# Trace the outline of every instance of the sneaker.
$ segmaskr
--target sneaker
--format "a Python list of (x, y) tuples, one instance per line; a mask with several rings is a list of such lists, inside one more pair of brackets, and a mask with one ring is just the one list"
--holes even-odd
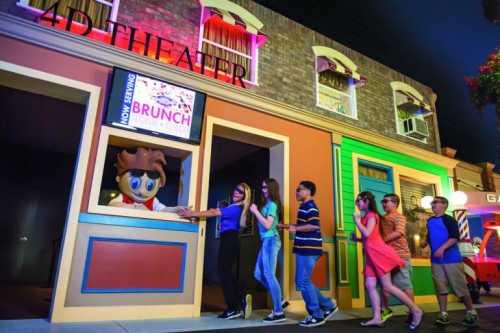
[(450, 322), (448, 314), (445, 312), (441, 312), (438, 316), (436, 320), (435, 321), (436, 324), (441, 325), (446, 325), (450, 324)]
[(386, 321), (393, 316), (393, 311), (389, 308), (385, 308), (381, 313), (381, 318), (384, 323)]
[(320, 326), (326, 323), (326, 322), (325, 318), (316, 318), (312, 316), (307, 316), (306, 318), (298, 323), (300, 327), (315, 327)]
[(251, 317), (252, 311), (252, 295), (247, 293), (243, 302), (243, 307), (244, 319), (248, 319)]
[(477, 326), (478, 315), (475, 313), (468, 311), (463, 321), (462, 322), (463, 325), (469, 327), (473, 327)]
[(336, 312), (337, 313), (339, 311), (338, 307), (335, 303), (334, 306), (334, 307), (329, 310), (324, 311), (324, 315), (325, 321), (326, 321), (332, 318)]
[(288, 301), (284, 300), (281, 302), (282, 309), (285, 310), (290, 304)]
[(272, 313), (262, 320), (267, 323), (276, 323), (286, 321), (286, 318), (284, 314), (285, 313), (277, 314)]
[(225, 311), (216, 318), (218, 318), (226, 320), (234, 319), (239, 317), (243, 316), (243, 315), (242, 311), (229, 311), (227, 310)]

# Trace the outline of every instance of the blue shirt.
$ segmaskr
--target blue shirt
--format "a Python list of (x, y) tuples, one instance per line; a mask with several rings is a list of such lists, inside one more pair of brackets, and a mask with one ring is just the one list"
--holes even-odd
[(261, 239), (269, 237), (273, 237), (279, 234), (277, 228), (278, 222), (279, 224), (278, 208), (276, 203), (272, 201), (268, 201), (261, 210), (261, 213), (264, 218), (271, 216), (273, 217), (273, 223), (270, 229), (266, 229), (259, 221), (258, 223), (259, 231)]
[(462, 262), (462, 257), (457, 243), (445, 250), (442, 258), (434, 257), (434, 252), (438, 249), (451, 238), (459, 239), (458, 223), (454, 219), (446, 215), (438, 217), (432, 217), (427, 220), (428, 242), (431, 248), (432, 255), (431, 260), (432, 263), (441, 264), (445, 264), (458, 263)]
[(220, 221), (221, 225), (221, 234), (228, 231), (238, 231), (239, 233), (240, 227), (240, 218), (242, 213), (243, 207), (241, 204), (232, 204), (227, 207), (220, 209), (221, 213)]
[[(295, 235), (294, 242), (293, 253), (301, 255), (320, 256), (322, 255), (322, 240), (321, 231), (319, 229), (311, 231), (297, 231)], [(319, 211), (314, 201), (310, 199), (309, 201), (302, 203), (299, 208), (297, 216), (297, 225), (299, 226), (309, 224), (320, 227)]]

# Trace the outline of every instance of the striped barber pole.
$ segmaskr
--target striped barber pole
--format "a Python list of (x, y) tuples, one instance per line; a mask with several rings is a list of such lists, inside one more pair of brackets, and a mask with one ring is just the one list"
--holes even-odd
[(476, 280), (475, 265), (472, 259), (475, 255), (470, 238), (470, 234), (467, 216), (466, 215), (466, 210), (462, 209), (454, 210), (454, 216), (458, 223), (460, 240), (459, 241), (459, 248), (464, 260), (464, 269), (467, 281), (470, 284), (475, 284)]

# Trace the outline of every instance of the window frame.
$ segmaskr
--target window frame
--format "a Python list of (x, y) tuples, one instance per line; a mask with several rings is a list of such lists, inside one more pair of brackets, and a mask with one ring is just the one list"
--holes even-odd
[(174, 150), (181, 151), (187, 155), (186, 162), (187, 168), (183, 174), (189, 178), (189, 183), (186, 187), (188, 192), (186, 197), (187, 201), (186, 206), (195, 206), (197, 186), (197, 180), (199, 164), (199, 146), (144, 134), (125, 130), (109, 126), (103, 125), (100, 133), (91, 185), (87, 212), (92, 213), (159, 220), (178, 221), (189, 222), (189, 220), (180, 218), (177, 214), (169, 212), (161, 212), (141, 210), (103, 205), (99, 204), (104, 166), (107, 150), (111, 137), (115, 137), (120, 140), (141, 143), (146, 147), (151, 148), (170, 148)]
[[(205, 16), (205, 12), (208, 8), (203, 7), (201, 12), (199, 29), (198, 50), (201, 53), (203, 49), (203, 42), (206, 42), (211, 45), (237, 55), (245, 57), (250, 59), (250, 80), (244, 79), (243, 78), (243, 82), (253, 86), (259, 86), (258, 81), (258, 63), (259, 53), (257, 45), (257, 37), (253, 34), (249, 32), (245, 32), (250, 35), (251, 39), (251, 56), (247, 55), (235, 50), (212, 41), (204, 38), (204, 31), (206, 22), (202, 22)], [(205, 70), (213, 73), (214, 69), (209, 66), (205, 65)], [(200, 57), (196, 57), (196, 66), (201, 66), (200, 61)], [(230, 78), (231, 78), (231, 75), (224, 74), (222, 74)]]
[[(396, 133), (406, 138), (408, 138), (419, 142), (422, 143), (428, 144), (428, 140), (430, 136), (431, 130), (430, 125), (429, 128), (429, 136), (425, 138), (421, 139), (420, 139), (407, 135), (403, 132), (402, 125), (402, 119), (400, 119), (398, 112), (398, 108), (396, 104), (397, 99), (396, 98), (396, 93), (398, 92), (402, 93), (404, 92), (400, 89), (395, 89), (391, 87), (393, 98), (393, 105), (395, 117), (396, 129)], [(423, 120), (427, 122), (426, 118), (428, 115), (415, 114), (413, 117)]]
[[(111, 7), (110, 17), (109, 19), (116, 22), (117, 17), (120, 3), (120, 0), (88, 0), (90, 1), (94, 1)], [(29, 0), (17, 0), (16, 4), (17, 6), (39, 14), (41, 14), (45, 11), (43, 10), (29, 5)], [(107, 33), (111, 31), (112, 27), (108, 25), (108, 30), (105, 30), (94, 27), (92, 28), (101, 32)], [(59, 15), (58, 14), (57, 18), (65, 18)], [(77, 23), (79, 22), (75, 22), (75, 24)]]
[[(356, 86), (353, 81), (354, 81), (352, 77), (347, 77), (350, 94), (337, 90), (333, 88), (320, 83), (319, 80), (319, 73), (316, 68), (317, 66), (318, 56), (315, 56), (315, 66), (314, 70), (315, 74), (315, 93), (316, 97), (315, 106), (324, 110), (343, 116), (347, 117), (351, 119), (358, 120), (357, 100), (356, 91)], [(320, 86), (327, 89), (334, 91), (343, 95), (349, 97), (349, 105), (353, 115), (344, 114), (320, 104), (319, 93)]]

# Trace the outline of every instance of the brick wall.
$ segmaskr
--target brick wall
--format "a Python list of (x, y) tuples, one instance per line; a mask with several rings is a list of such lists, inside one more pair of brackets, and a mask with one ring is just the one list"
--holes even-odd
[[(287, 18), (249, 0), (232, 0), (247, 9), (264, 23), (263, 31), (268, 37), (267, 43), (259, 49), (258, 86), (251, 88), (256, 93), (309, 111), (319, 113), (359, 127), (375, 131), (392, 138), (430, 150), (436, 150), (433, 117), (427, 117), (430, 135), (427, 145), (397, 134), (392, 92), (390, 81), (403, 81), (420, 91), (428, 104), (432, 92), (430, 88), (404, 75)], [(121, 0), (118, 19), (122, 23), (137, 27), (188, 46), (192, 49), (197, 49), (199, 42), (199, 27), (201, 8), (198, 0)], [(333, 48), (346, 55), (358, 66), (358, 72), (369, 79), (367, 85), (356, 89), (358, 120), (353, 119), (316, 107), (315, 86), (314, 55), (311, 48), (315, 45), (321, 45)], [(2, 2), (0, 9), (17, 15), (21, 14), (15, 4), (16, 0)]]

